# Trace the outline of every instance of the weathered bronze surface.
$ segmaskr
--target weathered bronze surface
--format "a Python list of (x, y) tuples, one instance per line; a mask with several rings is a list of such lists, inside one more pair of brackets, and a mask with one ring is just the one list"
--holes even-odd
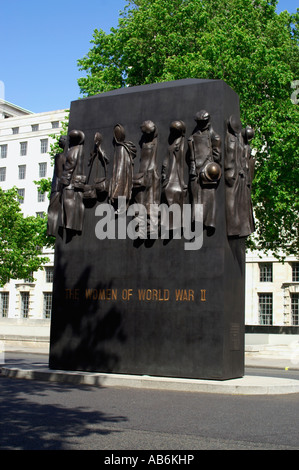
[(221, 141), (220, 137), (214, 130), (211, 124), (209, 113), (205, 110), (201, 110), (195, 115), (196, 127), (188, 141), (190, 153), (189, 171), (190, 179), (190, 186), (192, 198), (192, 204), (203, 204), (203, 222), (205, 227), (216, 229), (216, 205), (215, 192), (218, 186), (219, 181), (221, 177)]
[(116, 202), (118, 197), (125, 197), (128, 205), (131, 198), (133, 185), (133, 171), (134, 159), (136, 156), (136, 148), (135, 144), (129, 141), (125, 141), (125, 132), (124, 127), (120, 124), (116, 124), (114, 128), (114, 151), (113, 174), (110, 182), (109, 193), (109, 199), (112, 205)]
[(233, 115), (229, 117), (227, 124), (227, 131), (225, 147), (225, 166), (224, 170), (226, 187), (226, 210), (227, 232), (227, 236), (246, 237), (254, 231), (254, 225), (251, 198), (251, 184), (254, 172), (254, 160), (251, 155), (251, 149), (249, 143), (254, 135), (253, 129), (249, 128), (245, 128), (242, 133), (242, 125), (240, 120)]
[[(85, 135), (82, 131), (74, 130), (69, 133), (69, 143), (67, 149), (67, 136), (60, 138), (60, 146), (64, 151), (56, 156), (50, 203), (48, 211), (48, 235), (56, 235), (60, 218), (63, 227), (80, 232), (82, 228), (84, 212), (83, 200), (95, 200), (105, 193), (109, 194), (108, 202), (115, 205), (118, 197), (123, 196), (126, 200), (126, 208), (135, 202), (144, 206), (148, 216), (147, 236), (151, 234), (151, 228), (156, 234), (158, 221), (172, 230), (181, 229), (183, 220), (174, 219), (160, 220), (154, 209), (154, 205), (165, 203), (170, 206), (175, 204), (182, 208), (184, 203), (191, 202), (193, 221), (195, 204), (203, 204), (203, 224), (208, 229), (216, 230), (216, 193), (222, 174), (221, 165), (221, 138), (214, 130), (211, 124), (210, 114), (204, 109), (195, 114), (196, 127), (188, 140), (188, 150), (186, 155), (185, 146), (186, 124), (181, 120), (174, 120), (170, 125), (167, 150), (167, 154), (163, 160), (160, 178), (158, 166), (158, 132), (156, 124), (150, 120), (145, 120), (140, 127), (142, 134), (140, 141), (140, 161), (139, 170), (135, 175), (133, 170), (137, 149), (134, 143), (125, 140), (125, 128), (120, 124), (114, 125), (114, 142), (113, 173), (110, 181), (107, 173), (108, 157), (102, 146), (103, 137), (100, 132), (95, 132), (93, 150), (90, 155), (88, 177), (84, 175), (83, 163), (84, 157), (83, 147)], [(231, 115), (227, 121), (227, 130), (225, 140), (224, 175), (226, 194), (226, 220), (228, 236), (246, 237), (255, 231), (251, 196), (251, 188), (255, 164), (250, 145), (255, 132), (248, 126), (243, 129), (239, 117)], [(189, 188), (184, 181), (184, 169), (187, 159), (189, 168)], [(90, 182), (90, 175), (96, 166), (93, 182)], [(141, 238), (146, 238), (146, 233), (140, 232)]]
[[(243, 376), (244, 370), (245, 239), (246, 235), (252, 228), (252, 211), (250, 193), (254, 162), (249, 144), (254, 132), (247, 127), (243, 132), (239, 117), (239, 97), (223, 80), (201, 80), (191, 79), (116, 90), (73, 102), (71, 106), (69, 129), (81, 129), (69, 134), (70, 145), (65, 146), (65, 163), (61, 196), (64, 227), (79, 231), (75, 233), (60, 229), (56, 237), (49, 365), (52, 369), (97, 371), (101, 372), (224, 380)], [(162, 225), (156, 239), (140, 241), (127, 235), (136, 208), (162, 202), (165, 206), (187, 204), (203, 204), (205, 229), (201, 232), (202, 242), (196, 250), (184, 227), (178, 229), (182, 237), (162, 238)], [(124, 196), (127, 205), (124, 218), (107, 204), (116, 205), (118, 196)], [(139, 168), (133, 168), (133, 162), (138, 153)], [(113, 223), (101, 211), (111, 211)], [(148, 227), (145, 223), (143, 236), (149, 238)], [(98, 237), (97, 226), (102, 228), (102, 237)], [(194, 235), (196, 222), (189, 232)], [(88, 191), (93, 191), (92, 199), (88, 197)]]
[(97, 132), (94, 139), (95, 144), (94, 147), (94, 151), (91, 157), (96, 159), (96, 175), (94, 181), (94, 185), (97, 193), (107, 192), (109, 188), (109, 181), (107, 177), (107, 166), (109, 163), (109, 158), (106, 154), (102, 146), (102, 142), (103, 138), (101, 134)]
[[(109, 182), (107, 178), (107, 164), (109, 163), (109, 159), (102, 147), (102, 142), (103, 138), (101, 132), (96, 132), (94, 139), (94, 146), (88, 164), (89, 170), (84, 190), (83, 196), (85, 200), (88, 199), (96, 200), (98, 195), (100, 195), (105, 192), (108, 192), (109, 186)], [(91, 174), (94, 166), (96, 167), (95, 176), (92, 184), (90, 181)]]
[(48, 209), (47, 232), (48, 236), (56, 236), (57, 234), (59, 224), (59, 220), (61, 213), (61, 177), (63, 173), (66, 157), (65, 153), (67, 144), (67, 135), (62, 135), (59, 140), (59, 146), (63, 151), (55, 155), (54, 168), (51, 189), (50, 201)]
[[(173, 204), (177, 204), (182, 208), (186, 198), (187, 186), (184, 181), (185, 149), (185, 139), (186, 127), (184, 122), (180, 120), (176, 120), (171, 123), (170, 128), (170, 133), (168, 143), (168, 152), (166, 157), (163, 162), (162, 169), (162, 202), (166, 202), (170, 206)], [(182, 219), (179, 226), (176, 225), (176, 221), (174, 218), (171, 222), (171, 227), (173, 230), (181, 228), (182, 224)], [(161, 222), (163, 225), (163, 220)]]
[(73, 130), (69, 132), (69, 147), (66, 156), (66, 160), (64, 165), (64, 169), (62, 173), (61, 180), (63, 186), (62, 193), (62, 226), (67, 229), (80, 232), (82, 231), (84, 214), (83, 194), (84, 186), (86, 179), (84, 172), (83, 162), (84, 158), (83, 147), (85, 136), (83, 132), (79, 130)]
[(143, 238), (146, 238), (146, 234), (150, 236), (151, 230), (156, 230), (158, 220), (151, 209), (151, 205), (160, 203), (160, 177), (158, 172), (157, 163), (158, 131), (156, 125), (150, 120), (145, 120), (141, 126), (142, 136), (140, 142), (139, 142), (141, 150), (139, 172), (133, 176), (134, 194), (134, 201), (139, 204), (142, 204), (146, 209), (148, 221), (147, 226), (147, 234), (143, 233), (139, 235)]
[(246, 128), (242, 129), (242, 134), (244, 142), (244, 163), (243, 163), (246, 182), (245, 191), (245, 198), (244, 211), (243, 220), (244, 218), (243, 231), (246, 237), (255, 231), (255, 227), (252, 202), (251, 195), (252, 182), (254, 178), (255, 164), (255, 160), (252, 154), (250, 143), (254, 136), (254, 130), (250, 126), (246, 126)]

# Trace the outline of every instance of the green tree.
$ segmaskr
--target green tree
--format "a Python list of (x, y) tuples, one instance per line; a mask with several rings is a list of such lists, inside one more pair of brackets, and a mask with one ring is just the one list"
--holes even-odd
[[(94, 30), (91, 48), (85, 57), (78, 61), (79, 69), (86, 72), (86, 76), (77, 80), (84, 97), (126, 86), (130, 86), (188, 78), (222, 79), (236, 91), (240, 99), (242, 125), (251, 125), (257, 131), (252, 144), (256, 151), (256, 172), (253, 189), (253, 199), (258, 238), (258, 246), (265, 251), (270, 250), (277, 255), (280, 249), (287, 253), (299, 254), (298, 229), (298, 182), (299, 178), (298, 107), (290, 100), (292, 92), (291, 83), (299, 78), (298, 20), (299, 12), (291, 15), (287, 12), (276, 13), (277, 0), (129, 0), (119, 19), (118, 28), (112, 28), (108, 34), (101, 30)], [(256, 237), (252, 237), (250, 246), (254, 246)]]
[(22, 279), (27, 278), (32, 279), (32, 273), (42, 268), (45, 262), (49, 261), (47, 257), (42, 256), (43, 247), (49, 245), (50, 241), (46, 234), (46, 224), (45, 220), (39, 217), (24, 217), (21, 211), (18, 196), (17, 189), (13, 188), (5, 191), (0, 187), (0, 218), (1, 222), (0, 227), (0, 288), (12, 279)]

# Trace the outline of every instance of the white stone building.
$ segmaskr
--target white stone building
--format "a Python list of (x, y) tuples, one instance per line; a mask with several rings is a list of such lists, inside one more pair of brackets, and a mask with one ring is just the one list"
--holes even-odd
[[(25, 216), (42, 216), (47, 212), (48, 204), (47, 194), (40, 194), (34, 181), (44, 178), (51, 178), (53, 173), (49, 151), (53, 140), (51, 136), (60, 132), (62, 128), (61, 124), (66, 119), (66, 110), (61, 110), (36, 114), (4, 101), (0, 101), (0, 185), (4, 190), (17, 186), (22, 210)], [(19, 321), (31, 319), (37, 320), (50, 319), (52, 294), (53, 259), (54, 255), (53, 250), (44, 251), (50, 260), (43, 270), (34, 273), (35, 282), (24, 280), (12, 280), (0, 290), (0, 320), (6, 319), (10, 320), (15, 319)], [(3, 321), (0, 325), (0, 337), (6, 331)]]
[[(4, 101), (0, 102), (0, 185), (4, 190), (15, 186), (19, 189), (19, 193), (22, 198), (21, 205), (24, 215), (33, 215), (40, 216), (48, 210), (48, 196), (39, 194), (34, 181), (46, 177), (52, 177), (53, 170), (48, 152), (52, 139), (49, 135), (59, 133), (61, 129), (61, 123), (66, 119), (66, 110), (61, 110), (35, 114)], [(265, 256), (260, 253), (254, 252), (247, 254), (246, 265), (246, 297), (245, 320), (246, 325), (280, 326), (285, 327), (299, 325), (299, 260), (289, 256), (283, 265), (274, 258)], [(31, 283), (24, 280), (13, 280), (7, 285), (0, 289), (0, 338), (6, 331), (5, 320), (10, 321), (9, 329), (13, 324), (16, 332), (18, 327), (24, 330), (31, 319), (31, 331), (34, 326), (32, 322), (45, 321), (49, 322), (51, 311), (53, 264), (54, 252), (47, 249), (47, 255), (50, 259), (48, 265), (42, 270), (34, 274), (35, 281)]]
[(299, 326), (299, 260), (292, 256), (288, 256), (283, 263), (280, 262), (272, 256), (265, 256), (258, 252), (248, 252), (246, 258), (246, 296), (245, 321), (246, 325), (281, 326)]

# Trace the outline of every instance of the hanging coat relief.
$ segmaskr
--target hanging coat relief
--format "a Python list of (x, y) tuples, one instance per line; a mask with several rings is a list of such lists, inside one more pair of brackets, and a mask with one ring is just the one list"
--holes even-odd
[(254, 136), (254, 132), (252, 128), (248, 127), (242, 130), (242, 126), (240, 121), (237, 117), (232, 115), (228, 120), (227, 125), (227, 131), (225, 147), (225, 169), (226, 197), (226, 210), (227, 232), (228, 236), (246, 237), (254, 231), (254, 224), (251, 197), (251, 185), (254, 173), (254, 160), (251, 154), (251, 149), (249, 143)]
[(50, 236), (56, 236), (58, 228), (60, 215), (61, 215), (61, 179), (63, 172), (66, 159), (67, 141), (67, 135), (62, 135), (59, 140), (59, 146), (62, 150), (62, 152), (55, 155), (54, 165), (54, 169), (52, 182), (51, 189), (50, 201), (48, 209), (47, 234)]
[[(168, 143), (168, 152), (166, 157), (163, 162), (162, 169), (162, 201), (166, 203), (169, 206), (176, 204), (180, 207), (181, 211), (179, 212), (182, 214), (183, 205), (185, 201), (187, 186), (184, 182), (185, 145), (185, 137), (186, 127), (184, 122), (180, 120), (176, 120), (171, 123), (170, 128), (170, 133)], [(173, 231), (182, 227), (183, 220), (178, 220), (170, 214), (173, 218), (170, 221), (170, 227)], [(162, 219), (160, 224), (164, 224), (167, 222)]]
[(62, 226), (67, 229), (82, 232), (84, 212), (83, 195), (84, 185), (86, 181), (86, 178), (83, 173), (83, 160), (84, 158), (83, 147), (85, 136), (83, 132), (79, 130), (73, 130), (69, 132), (69, 147), (66, 154), (66, 159), (63, 172), (61, 178), (61, 182), (63, 186), (62, 193)]
[[(154, 205), (160, 203), (160, 177), (157, 168), (157, 158), (158, 132), (155, 123), (150, 120), (145, 120), (141, 126), (142, 136), (140, 142), (139, 142), (141, 150), (139, 172), (133, 176), (134, 196), (134, 201), (139, 204), (143, 205), (147, 214), (147, 222), (146, 233), (140, 233), (140, 238), (145, 238), (151, 234), (151, 230), (155, 232), (157, 228), (158, 218), (154, 210)], [(140, 223), (140, 230), (142, 230), (143, 225)]]
[(195, 119), (197, 124), (195, 130), (188, 140), (190, 155), (189, 170), (191, 197), (192, 195), (193, 217), (194, 215), (194, 204), (203, 204), (203, 222), (204, 226), (212, 229), (216, 229), (216, 196), (215, 192), (218, 186), (221, 175), (221, 169), (220, 165), (221, 157), (221, 141), (220, 137), (214, 130), (210, 122), (210, 116), (207, 111), (201, 110), (196, 114)]
[(114, 153), (113, 172), (109, 188), (109, 199), (112, 204), (116, 203), (118, 197), (125, 197), (128, 205), (131, 197), (133, 185), (133, 171), (134, 159), (136, 156), (136, 147), (131, 141), (125, 141), (125, 132), (124, 128), (120, 123), (114, 126)]
[[(90, 159), (88, 164), (89, 170), (83, 195), (84, 199), (90, 199), (95, 200), (99, 197), (101, 197), (104, 193), (108, 192), (109, 186), (107, 175), (107, 166), (109, 163), (109, 159), (102, 147), (102, 142), (103, 138), (101, 132), (96, 132), (94, 138), (94, 145), (92, 153), (91, 151)], [(93, 170), (95, 172), (95, 176), (93, 182), (89, 181)]]

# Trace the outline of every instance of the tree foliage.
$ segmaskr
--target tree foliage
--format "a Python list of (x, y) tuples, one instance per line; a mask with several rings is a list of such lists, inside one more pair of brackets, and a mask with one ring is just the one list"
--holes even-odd
[(49, 245), (49, 240), (46, 234), (46, 224), (43, 218), (33, 216), (29, 217), (24, 217), (21, 211), (18, 196), (17, 189), (13, 188), (5, 191), (0, 187), (0, 217), (1, 221), (0, 228), (0, 288), (12, 279), (32, 279), (32, 273), (42, 267), (45, 262), (49, 261), (47, 257), (42, 257), (43, 247)]
[(85, 57), (78, 61), (79, 68), (87, 74), (78, 80), (82, 95), (88, 96), (121, 87), (188, 78), (222, 79), (236, 91), (240, 97), (241, 117), (244, 126), (251, 125), (256, 131), (253, 147), (256, 151), (256, 172), (253, 190), (253, 199), (258, 237), (258, 246), (265, 251), (270, 250), (277, 254), (280, 249), (287, 253), (299, 254), (298, 233), (298, 184), (299, 178), (298, 107), (291, 102), (291, 83), (299, 77), (298, 23), (299, 11), (291, 15), (286, 11), (276, 14), (277, 0), (129, 0), (119, 19), (118, 28), (111, 28), (109, 35), (100, 29), (94, 31), (91, 48)]

